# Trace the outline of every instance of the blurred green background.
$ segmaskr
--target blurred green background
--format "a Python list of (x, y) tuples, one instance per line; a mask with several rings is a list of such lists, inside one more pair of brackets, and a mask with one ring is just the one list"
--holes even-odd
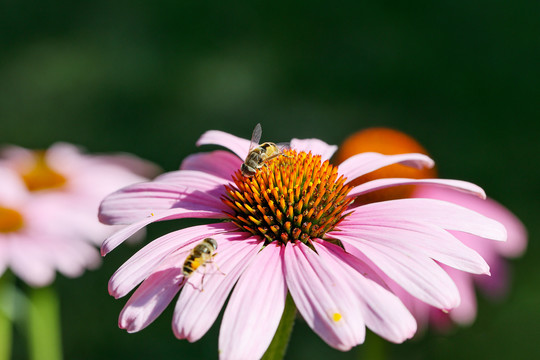
[[(166, 170), (175, 170), (185, 156), (197, 150), (193, 143), (207, 129), (219, 129), (248, 138), (257, 121), (263, 124), (263, 140), (286, 141), (292, 137), (316, 137), (337, 145), (353, 131), (372, 126), (390, 126), (411, 134), (425, 146), (438, 163), (441, 176), (472, 181), (484, 187), (489, 195), (509, 207), (525, 222), (531, 234), (527, 255), (513, 262), (514, 284), (507, 298), (495, 304), (481, 299), (476, 324), (444, 335), (431, 334), (400, 345), (386, 345), (388, 359), (535, 358), (540, 354), (538, 339), (540, 331), (539, 205), (540, 65), (540, 1), (418, 1), (413, 4), (389, 1), (267, 1), (49, 1), (3, 0), (0, 11), (0, 142), (40, 149), (60, 140), (82, 145), (90, 152), (131, 152), (157, 163)], [(150, 327), (134, 335), (117, 328), (117, 317), (126, 300), (115, 300), (107, 294), (107, 278), (136, 250), (126, 244), (107, 256), (102, 267), (74, 281), (60, 276), (55, 284), (62, 302), (64, 354), (66, 359), (204, 359), (217, 357), (217, 325), (198, 343), (175, 340), (171, 330), (172, 306)], [(346, 354), (329, 348), (300, 321), (296, 324), (287, 359), (365, 359), (376, 339)], [(188, 222), (151, 225), (149, 239), (178, 226), (188, 226)], [(25, 339), (17, 336), (14, 358), (26, 359)]]

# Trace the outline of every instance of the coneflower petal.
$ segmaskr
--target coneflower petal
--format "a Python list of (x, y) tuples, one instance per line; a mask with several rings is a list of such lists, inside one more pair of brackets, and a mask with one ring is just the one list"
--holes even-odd
[(51, 266), (51, 262), (47, 255), (50, 250), (47, 243), (34, 238), (21, 237), (10, 243), (10, 267), (16, 275), (32, 286), (40, 287), (51, 283), (55, 277), (55, 268)]
[(2, 181), (2, 186), (0, 186), (0, 201), (3, 206), (9, 207), (13, 205), (19, 204), (29, 197), (28, 191), (25, 187), (23, 182), (20, 180), (20, 176), (13, 170), (2, 166), (0, 169), (0, 178)]
[(101, 247), (101, 254), (105, 255), (122, 243), (128, 238), (133, 235), (147, 225), (154, 222), (158, 221), (175, 219), (188, 218), (224, 218), (223, 214), (214, 211), (202, 210), (197, 211), (180, 208), (176, 208), (174, 209), (166, 210), (155, 213), (152, 213), (146, 218), (123, 228), (105, 240)]
[(326, 256), (329, 263), (333, 262), (333, 269), (340, 272), (343, 279), (348, 283), (349, 287), (354, 293), (358, 300), (358, 305), (362, 312), (367, 327), (374, 332), (388, 340), (396, 343), (400, 343), (407, 339), (412, 337), (416, 331), (416, 323), (413, 317), (398, 297), (377, 282), (373, 280), (372, 270), (359, 260), (339, 247), (330, 243), (320, 242), (315, 247), (320, 256)]
[(395, 155), (385, 155), (377, 153), (366, 152), (355, 155), (347, 159), (339, 165), (339, 174), (346, 176), (349, 182), (358, 177), (386, 166), (394, 164), (400, 164), (417, 168), (427, 167), (431, 167), (435, 164), (432, 159), (425, 155), (416, 153)]
[(358, 304), (358, 300), (341, 272), (333, 267), (334, 261), (323, 254), (318, 254), (302, 243), (292, 244), (286, 244), (284, 253), (285, 273), (287, 285), (298, 310), (309, 326), (329, 345), (340, 350), (345, 351), (363, 342), (365, 337), (365, 322)]
[(175, 208), (181, 208), (187, 210), (200, 210), (213, 211), (220, 214), (225, 208), (218, 196), (212, 195), (212, 191), (203, 191), (199, 190), (194, 186), (187, 187), (174, 184), (149, 182), (136, 184), (129, 186), (110, 195), (101, 203), (100, 207), (99, 218), (101, 222), (108, 224), (130, 224), (144, 219), (158, 212)]
[(449, 314), (453, 321), (459, 324), (466, 325), (470, 325), (475, 320), (476, 316), (477, 308), (476, 295), (474, 287), (474, 278), (465, 273), (455, 269), (449, 268), (442, 266), (448, 273), (456, 284), (460, 293), (462, 300), (459, 306), (453, 309)]
[(284, 309), (287, 292), (283, 270), (282, 259), (283, 248), (274, 243), (267, 246), (257, 254), (249, 268), (244, 272), (235, 287), (224, 313), (220, 330), (219, 345), (220, 359), (260, 359), (271, 342), (278, 326)]
[(245, 233), (231, 233), (215, 236), (219, 244), (213, 264), (206, 265), (206, 269), (195, 272), (184, 286), (176, 305), (173, 317), (173, 330), (176, 337), (180, 339), (186, 339), (191, 342), (197, 341), (207, 332), (217, 317), (227, 297), (238, 279), (251, 262), (264, 243), (256, 239), (248, 237)]
[[(215, 175), (195, 170), (178, 170), (163, 174), (155, 178), (152, 182), (163, 183), (168, 183), (176, 185), (180, 187), (188, 187), (193, 190), (197, 190), (205, 192), (211, 192), (221, 188), (224, 185), (228, 184), (229, 181)], [(234, 172), (234, 169), (230, 170)]]
[(348, 252), (367, 263), (371, 263), (412, 295), (433, 306), (447, 310), (451, 309), (459, 305), (460, 299), (458, 291), (448, 274), (432, 259), (414, 252), (397, 249), (387, 246), (383, 246), (377, 243), (346, 235), (340, 235), (339, 238)]
[(169, 233), (151, 242), (136, 253), (123, 264), (113, 275), (109, 281), (109, 293), (116, 298), (122, 297), (129, 293), (132, 289), (149, 276), (160, 263), (170, 254), (184, 248), (192, 248), (194, 243), (198, 242), (207, 237), (216, 237), (221, 233), (236, 230), (236, 225), (229, 223), (217, 223), (215, 224), (201, 225), (186, 228)]
[(130, 298), (119, 315), (119, 327), (131, 332), (136, 332), (142, 330), (157, 318), (169, 304), (174, 296), (179, 292), (181, 283), (183, 281), (182, 272), (183, 261), (189, 252), (189, 249), (185, 249), (172, 256), (169, 257), (161, 263), (155, 271), (141, 284)]
[(96, 269), (101, 263), (101, 258), (93, 245), (89, 243), (72, 241), (69, 245), (62, 239), (54, 238), (50, 238), (48, 253), (56, 264), (59, 271), (68, 277), (77, 277), (82, 275), (86, 269)]
[(228, 151), (217, 150), (211, 152), (191, 154), (183, 160), (180, 169), (183, 170), (192, 170), (217, 176), (225, 180), (230, 181), (232, 173), (241, 167), (243, 160)]
[(446, 230), (432, 224), (396, 221), (385, 219), (384, 221), (367, 224), (358, 224), (345, 220), (340, 225), (340, 230), (327, 235), (338, 237), (344, 235), (357, 238), (361, 241), (375, 242), (381, 245), (400, 250), (415, 252), (431, 258), (454, 268), (476, 274), (489, 274), (489, 266), (477, 252), (465, 245)]
[(314, 154), (320, 155), (322, 160), (329, 160), (337, 150), (337, 146), (328, 144), (322, 140), (313, 138), (311, 139), (299, 139), (293, 138), (290, 143), (290, 147), (298, 152), (304, 151), (306, 153), (311, 151)]
[(197, 146), (206, 145), (219, 145), (224, 147), (230, 150), (237, 155), (240, 159), (244, 160), (248, 153), (250, 145), (250, 141), (225, 132), (217, 130), (210, 130), (203, 133), (196, 143)]
[(417, 179), (395, 178), (387, 178), (383, 179), (379, 179), (370, 181), (356, 186), (349, 192), (348, 197), (355, 197), (370, 192), (394, 186), (407, 185), (430, 185), (444, 187), (474, 195), (482, 199), (486, 198), (485, 192), (478, 186), (472, 183), (458, 180), (438, 179)]
[(496, 221), (469, 209), (445, 201), (432, 199), (421, 199), (411, 198), (367, 204), (356, 208), (348, 215), (349, 221), (361, 224), (376, 224), (387, 219), (390, 221), (415, 222), (421, 221), (422, 222), (435, 225), (448, 230), (454, 230), (468, 233), (489, 239), (502, 241), (506, 240), (506, 231), (503, 225)]
[[(507, 241), (503, 243), (496, 243), (487, 245), (490, 247), (494, 246), (500, 254), (505, 257), (516, 257), (522, 255), (526, 248), (528, 235), (527, 231), (524, 225), (517, 216), (496, 201), (490, 198), (483, 200), (464, 193), (458, 193), (445, 188), (429, 186), (422, 186), (415, 190), (414, 197), (423, 198), (432, 198), (447, 201), (467, 208), (497, 221), (504, 225), (508, 235)], [(473, 245), (468, 243), (467, 245)]]

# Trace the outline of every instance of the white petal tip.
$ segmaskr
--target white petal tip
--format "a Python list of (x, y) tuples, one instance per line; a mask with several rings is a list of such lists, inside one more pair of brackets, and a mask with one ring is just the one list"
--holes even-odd
[(499, 241), (506, 242), (508, 238), (507, 230), (506, 229), (501, 223), (497, 222), (497, 226), (495, 227), (493, 236), (490, 238), (493, 240)]

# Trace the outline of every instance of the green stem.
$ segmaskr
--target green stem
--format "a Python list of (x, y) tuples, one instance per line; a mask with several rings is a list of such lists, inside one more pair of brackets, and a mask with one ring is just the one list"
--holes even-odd
[(11, 357), (12, 335), (12, 321), (14, 305), (13, 278), (11, 274), (5, 273), (0, 278), (0, 360), (9, 360)]
[(277, 330), (272, 341), (262, 359), (265, 360), (274, 360), (283, 359), (289, 342), (296, 315), (296, 308), (291, 296), (288, 294), (286, 299), (285, 308)]
[(62, 359), (60, 318), (59, 313), (59, 302), (55, 291), (50, 287), (35, 289), (30, 289), (29, 296), (30, 301), (28, 315), (28, 337), (30, 349), (30, 358), (33, 360), (58, 360)]

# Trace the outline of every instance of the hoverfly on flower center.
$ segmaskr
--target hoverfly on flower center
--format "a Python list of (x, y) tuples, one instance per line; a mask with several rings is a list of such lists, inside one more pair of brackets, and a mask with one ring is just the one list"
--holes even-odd
[(290, 147), (288, 143), (282, 143), (276, 144), (272, 142), (266, 142), (259, 145), (259, 143), (262, 133), (262, 126), (258, 123), (255, 127), (251, 138), (249, 151), (241, 168), (242, 175), (246, 177), (253, 177), (259, 169), (267, 165), (267, 161), (282, 155), (288, 156), (282, 151)]

